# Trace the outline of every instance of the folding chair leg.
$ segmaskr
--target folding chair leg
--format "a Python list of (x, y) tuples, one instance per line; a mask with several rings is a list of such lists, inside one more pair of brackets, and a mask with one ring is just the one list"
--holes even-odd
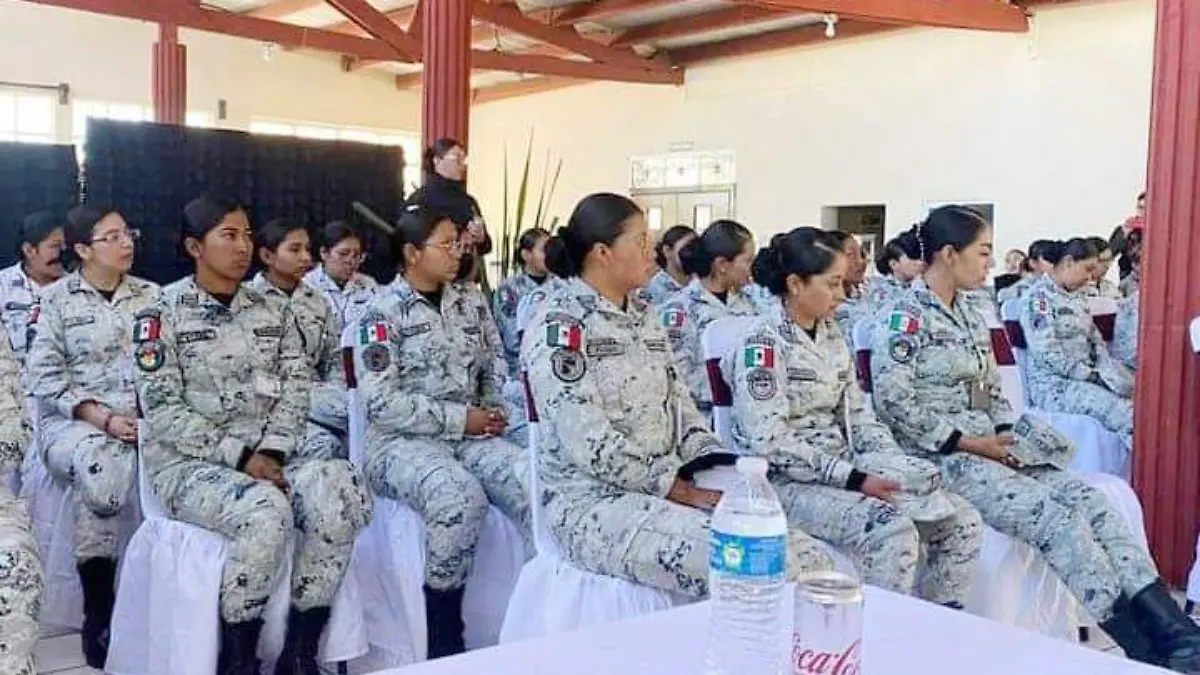
[(1090, 641), (1090, 628), (1086, 626), (1082, 626), (1078, 628), (1078, 637), (1080, 643), (1085, 644)]

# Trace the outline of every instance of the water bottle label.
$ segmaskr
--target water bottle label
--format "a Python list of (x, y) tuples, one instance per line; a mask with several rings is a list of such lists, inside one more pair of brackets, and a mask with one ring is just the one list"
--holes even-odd
[(712, 530), (710, 534), (710, 567), (712, 571), (745, 577), (768, 577), (783, 576), (786, 556), (786, 536), (754, 537), (728, 534)]

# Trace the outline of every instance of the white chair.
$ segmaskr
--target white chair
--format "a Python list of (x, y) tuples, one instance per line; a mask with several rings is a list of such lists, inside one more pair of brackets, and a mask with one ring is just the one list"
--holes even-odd
[(1010, 300), (1002, 306), (1003, 321), (1013, 349), (1020, 379), (1023, 404), (1027, 413), (1043, 420), (1075, 444), (1077, 451), (1069, 469), (1083, 473), (1106, 473), (1128, 479), (1130, 474), (1130, 449), (1125, 444), (1121, 437), (1105, 428), (1099, 421), (1090, 416), (1058, 412), (1051, 412), (1034, 406), (1028, 396), (1028, 380), (1026, 370), (1026, 343), (1023, 330), (1019, 322), (1020, 306), (1016, 300)]
[[(376, 495), (373, 520), (360, 537), (356, 550), (355, 571), (362, 591), (371, 655), (368, 660), (373, 668), (398, 667), (426, 660), (427, 651), (427, 630), (423, 589), (425, 527), (420, 515), (403, 503)], [(519, 530), (505, 515), (493, 506), (489, 507), (475, 552), (476, 562), (468, 578), (463, 601), (464, 639), (469, 649), (498, 644), (509, 599), (526, 558), (524, 539)], [(367, 422), (365, 408), (358, 390), (354, 361), (359, 327), (352, 323), (342, 333), (343, 364), (347, 376), (350, 460), (364, 466), (364, 439)]]
[[(45, 585), (40, 622), (43, 635), (55, 635), (77, 631), (82, 627), (83, 611), (83, 597), (74, 554), (74, 520), (73, 487), (57, 482), (44, 462), (40, 432), (40, 403), (31, 397), (27, 403), (32, 425), (31, 443), (25, 457), (20, 497), (25, 503), (31, 520), (40, 558), (43, 562)], [(121, 523), (121, 540), (118, 551), (124, 551), (141, 518), (137, 499), (129, 499), (129, 506), (118, 517)]]
[(525, 382), (529, 436), (531, 521), (534, 533), (535, 555), (522, 569), (508, 606), (500, 639), (503, 644), (559, 634), (587, 627), (629, 619), (668, 609), (688, 600), (663, 590), (584, 570), (574, 565), (564, 556), (546, 527), (540, 505), (540, 484), (536, 467), (540, 445), (540, 425), (532, 396)]
[(1004, 325), (996, 315), (988, 313), (986, 318), (992, 352), (997, 365), (1001, 382), (1001, 391), (1017, 415), (1025, 411), (1025, 397), (1020, 374), (1013, 348)]
[(1112, 343), (1114, 336), (1115, 320), (1118, 309), (1118, 304), (1115, 298), (1103, 296), (1089, 298), (1089, 309), (1095, 325), (1106, 343)]
[[(111, 675), (211, 675), (217, 667), (220, 628), (219, 603), (220, 585), (225, 562), (227, 540), (219, 534), (169, 517), (158, 499), (139, 453), (138, 487), (145, 517), (126, 550), (112, 623), (112, 637), (105, 671)], [(319, 657), (323, 662), (345, 662), (367, 653), (366, 633), (356, 580), (348, 573), (334, 598), (330, 620), (321, 642)], [(289, 608), (293, 549), (290, 545), (276, 585), (263, 616), (265, 623), (257, 651), (264, 664), (264, 672), (269, 672), (282, 650)], [(139, 425), (139, 442), (144, 443), (150, 427), (143, 421)]]
[(873, 386), (870, 359), (872, 348), (872, 328), (873, 318), (859, 320), (852, 329), (852, 356), (854, 361), (857, 378), (864, 395), (865, 403), (868, 407), (872, 406)]

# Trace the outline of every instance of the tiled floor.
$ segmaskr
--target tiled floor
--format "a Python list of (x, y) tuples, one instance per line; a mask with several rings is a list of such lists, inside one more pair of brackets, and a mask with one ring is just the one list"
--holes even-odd
[(100, 675), (103, 672), (86, 667), (80, 648), (80, 640), (78, 634), (69, 634), (56, 637), (42, 639), (37, 647), (35, 661), (40, 675)]

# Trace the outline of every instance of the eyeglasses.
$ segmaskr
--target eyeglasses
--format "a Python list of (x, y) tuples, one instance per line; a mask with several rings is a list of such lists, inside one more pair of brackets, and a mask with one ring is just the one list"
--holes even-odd
[(448, 253), (462, 253), (466, 251), (468, 247), (466, 243), (460, 239), (453, 240), (454, 241), (442, 243), (426, 243), (424, 246), (442, 249)]
[(452, 152), (446, 154), (442, 156), (442, 159), (453, 162), (465, 165), (467, 164), (467, 155)]
[(89, 241), (93, 244), (102, 243), (113, 245), (123, 243), (135, 243), (139, 240), (141, 235), (140, 230), (136, 229), (126, 229), (123, 230), (111, 232), (103, 236), (94, 238)]

